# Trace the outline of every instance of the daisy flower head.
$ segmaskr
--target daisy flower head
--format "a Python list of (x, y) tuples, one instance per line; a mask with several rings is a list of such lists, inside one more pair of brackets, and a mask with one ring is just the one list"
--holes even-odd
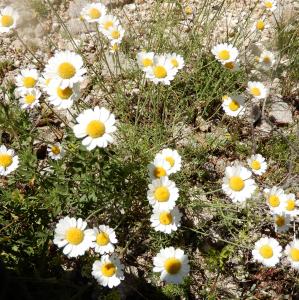
[(255, 246), (253, 252), (252, 250), (253, 259), (267, 267), (274, 267), (279, 261), (282, 254), (282, 252), (281, 254), (282, 248), (279, 244), (277, 240), (273, 238), (264, 237), (260, 239), (255, 243)]
[(299, 215), (299, 210), (298, 208), (299, 204), (299, 200), (296, 200), (295, 194), (291, 193), (287, 194), (285, 194), (284, 207), (284, 212), (292, 217), (295, 217)]
[(115, 16), (107, 14), (107, 15), (102, 16), (99, 21), (99, 29), (103, 34), (107, 33), (105, 32), (111, 28), (116, 28), (120, 23), (118, 19)]
[(62, 219), (56, 224), (54, 239), (54, 244), (56, 244), (59, 248), (63, 248), (63, 253), (69, 257), (75, 257), (83, 255), (91, 246), (93, 238), (92, 234), (86, 229), (87, 223), (80, 218), (76, 220), (75, 218), (71, 218), (67, 216)]
[(284, 253), (287, 257), (287, 258), (291, 265), (291, 267), (297, 270), (299, 270), (299, 241), (298, 239), (294, 239), (292, 242), (287, 245), (284, 251)]
[(289, 215), (284, 213), (280, 213), (282, 214), (274, 214), (273, 219), (274, 217), (274, 221), (275, 231), (278, 233), (282, 233), (288, 231), (290, 227), (290, 224), (291, 220)]
[(223, 99), (222, 106), (223, 109), (228, 116), (236, 117), (240, 117), (244, 115), (245, 111), (245, 103), (244, 98), (240, 95), (232, 95), (227, 97), (226, 97)]
[(269, 23), (268, 25), (265, 21), (265, 18), (264, 17), (259, 19), (254, 23), (254, 26), (252, 31), (256, 31), (261, 32), (268, 28), (269, 28)]
[(178, 153), (177, 150), (173, 150), (169, 148), (164, 148), (159, 154), (165, 160), (170, 164), (170, 168), (168, 171), (168, 175), (173, 174), (181, 170), (181, 157)]
[(176, 200), (178, 199), (179, 195), (178, 189), (176, 186), (174, 181), (170, 181), (168, 177), (164, 177), (157, 179), (153, 180), (151, 184), (148, 185), (147, 198), (150, 204), (151, 205), (155, 208), (162, 210), (169, 210), (173, 208), (174, 208)]
[(110, 255), (103, 255), (100, 260), (96, 260), (93, 264), (92, 269), (92, 274), (99, 284), (103, 286), (107, 286), (110, 288), (112, 288), (119, 285), (122, 279), (123, 280), (124, 279), (124, 275), (123, 271), (124, 267), (121, 263), (118, 257), (114, 254)]
[(59, 109), (65, 109), (70, 108), (77, 99), (79, 99), (80, 95), (80, 83), (74, 83), (72, 87), (68, 86), (69, 87), (61, 88), (55, 81), (51, 81), (49, 84), (47, 91), (49, 96), (48, 99), (50, 103), (51, 104)]
[(111, 26), (106, 30), (102, 30), (103, 34), (109, 39), (111, 44), (120, 44), (124, 36), (125, 31), (121, 25), (119, 23), (118, 25), (112, 26)]
[(37, 84), (39, 79), (39, 75), (37, 70), (35, 69), (23, 69), (25, 70), (21, 70), (20, 75), (19, 73), (16, 77), (16, 81), (17, 89), (20, 93), (29, 89), (35, 88)]
[(105, 225), (101, 225), (90, 230), (94, 237), (94, 242), (93, 242), (91, 247), (94, 248), (95, 252), (101, 254), (110, 253), (114, 252), (115, 247), (114, 245), (119, 241), (116, 239), (116, 235), (114, 230), (108, 226)]
[(140, 68), (144, 71), (148, 68), (152, 67), (154, 62), (154, 52), (146, 52), (142, 51), (138, 53), (137, 54), (137, 62)]
[(82, 143), (87, 149), (89, 151), (90, 151), (97, 147), (104, 148), (108, 146), (108, 144), (113, 142), (112, 133), (116, 131), (115, 122), (115, 118), (114, 114), (110, 113), (107, 109), (102, 107), (97, 106), (93, 109), (89, 109), (85, 110), (76, 118), (77, 123), (73, 128), (74, 133), (77, 138), (83, 138)]
[(248, 84), (247, 90), (251, 96), (252, 95), (254, 98), (258, 99), (262, 99), (267, 98), (267, 97), (269, 93), (269, 89), (261, 82), (255, 82), (249, 81)]
[(30, 89), (26, 89), (28, 90), (22, 92), (20, 96), (19, 102), (20, 102), (22, 110), (23, 109), (31, 109), (36, 106), (39, 106), (39, 99), (41, 95), (40, 91), (38, 89), (34, 88)]
[(176, 249), (173, 247), (169, 247), (167, 248), (161, 249), (159, 253), (153, 258), (154, 267), (153, 272), (161, 273), (160, 275), (160, 279), (168, 283), (180, 284), (183, 281), (184, 277), (188, 276), (190, 269), (188, 257), (184, 253), (184, 251), (178, 248)]
[(283, 190), (282, 189), (275, 186), (270, 189), (268, 188), (264, 189), (264, 195), (266, 199), (266, 201), (272, 213), (280, 214), (285, 211), (285, 194)]
[(177, 207), (172, 208), (174, 209), (168, 210), (162, 210), (158, 208), (154, 208), (153, 213), (150, 219), (151, 223), (151, 227), (153, 227), (156, 231), (160, 231), (169, 234), (173, 231), (176, 231), (179, 226), (180, 228), (180, 223), (182, 215), (179, 211)]
[(2, 176), (6, 176), (15, 170), (16, 170), (19, 164), (19, 159), (17, 155), (15, 155), (14, 150), (6, 148), (6, 146), (5, 145), (1, 145), (0, 148), (0, 175)]
[(237, 48), (230, 44), (225, 43), (223, 44), (219, 44), (212, 48), (212, 53), (218, 61), (222, 63), (223, 64), (229, 62), (234, 61), (237, 59), (239, 52), (237, 49)]
[(51, 78), (46, 76), (46, 74), (42, 74), (42, 76), (40, 76), (38, 81), (38, 85), (44, 92), (49, 93), (49, 87), (52, 80)]
[(146, 78), (147, 78), (156, 84), (161, 83), (165, 85), (170, 85), (170, 81), (172, 81), (177, 73), (178, 69), (173, 67), (172, 63), (169, 60), (166, 55), (155, 55), (154, 57), (154, 61), (152, 66), (146, 69)]
[(222, 64), (224, 68), (233, 72), (238, 71), (240, 68), (240, 64), (238, 59), (234, 60), (236, 61), (223, 62)]
[(103, 4), (99, 3), (89, 3), (91, 4), (87, 4), (82, 10), (81, 15), (83, 19), (90, 23), (97, 22), (99, 22), (100, 18), (104, 16), (106, 13), (106, 8)]
[(47, 148), (47, 150), (49, 157), (53, 159), (53, 160), (57, 160), (61, 159), (64, 155), (65, 152), (63, 148), (60, 143), (56, 142), (58, 143), (52, 144), (54, 145), (49, 145)]
[(178, 70), (182, 69), (184, 67), (185, 63), (184, 64), (184, 59), (181, 55), (174, 53), (170, 54), (167, 54), (167, 58), (173, 67), (174, 68)]
[(225, 172), (225, 176), (223, 179), (222, 189), (227, 196), (235, 203), (240, 202), (242, 203), (251, 197), (256, 189), (256, 185), (255, 181), (251, 178), (252, 174), (248, 169), (238, 164), (234, 164), (234, 165), (226, 167)]
[(252, 155), (248, 160), (247, 158), (247, 162), (252, 172), (256, 175), (261, 175), (265, 173), (267, 169), (267, 162), (266, 162), (264, 157), (260, 154), (254, 154), (256, 155)]
[(277, 6), (277, 4), (276, 0), (262, 0), (262, 3), (263, 7), (272, 12), (275, 10), (276, 10)]
[(82, 82), (84, 78), (83, 76), (86, 72), (86, 70), (83, 66), (83, 61), (81, 56), (73, 52), (69, 51), (57, 51), (54, 55), (49, 61), (45, 68), (45, 74), (46, 78), (51, 78), (51, 83), (55, 81), (55, 84), (63, 89), (67, 87), (73, 87), (74, 83)]
[(275, 62), (275, 57), (273, 53), (269, 51), (263, 51), (259, 57), (259, 62), (263, 68), (268, 69), (272, 68), (274, 66)]
[(0, 9), (0, 33), (6, 33), (10, 31), (12, 29), (16, 28), (17, 21), (19, 17), (18, 13), (11, 7), (10, 6), (6, 6), (5, 8)]
[(170, 162), (165, 159), (160, 153), (158, 153), (155, 158), (153, 162), (151, 162), (148, 166), (149, 175), (152, 180), (154, 179), (158, 179), (162, 177), (164, 177), (170, 175), (170, 172), (171, 166)]

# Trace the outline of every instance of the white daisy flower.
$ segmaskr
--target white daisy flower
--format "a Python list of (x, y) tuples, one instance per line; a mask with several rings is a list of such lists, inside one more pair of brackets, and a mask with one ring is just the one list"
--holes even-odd
[(275, 186), (270, 189), (268, 188), (264, 189), (264, 195), (266, 199), (268, 205), (272, 213), (280, 214), (285, 211), (285, 195), (283, 190), (282, 189)]
[(103, 34), (107, 33), (105, 32), (111, 28), (117, 28), (120, 23), (118, 19), (115, 16), (111, 15), (105, 15), (101, 17), (99, 21), (99, 29)]
[(150, 204), (155, 208), (162, 210), (169, 210), (173, 208), (174, 208), (176, 200), (177, 200), (179, 196), (178, 189), (173, 181), (169, 180), (168, 177), (164, 177), (157, 179), (153, 180), (151, 184), (148, 185), (147, 198), (148, 199)]
[(265, 173), (267, 169), (267, 162), (266, 162), (264, 157), (260, 154), (254, 154), (256, 155), (252, 155), (248, 160), (247, 158), (247, 162), (253, 173), (257, 175), (261, 175)]
[(92, 244), (93, 237), (88, 230), (84, 229), (87, 227), (87, 223), (80, 218), (76, 220), (75, 218), (71, 218), (67, 216), (60, 220), (56, 225), (54, 238), (54, 242), (59, 248), (63, 248), (63, 253), (69, 257), (75, 257), (83, 255), (90, 248)]
[(95, 22), (99, 22), (100, 18), (104, 16), (106, 13), (106, 8), (103, 4), (99, 3), (89, 3), (91, 4), (87, 4), (82, 10), (81, 14), (82, 18), (86, 20), (87, 22), (91, 23)]
[(153, 272), (161, 273), (160, 278), (163, 281), (170, 283), (178, 284), (183, 281), (184, 277), (188, 276), (190, 269), (188, 257), (184, 253), (184, 251), (178, 248), (176, 249), (173, 247), (167, 247), (169, 248), (161, 249), (160, 251), (153, 259), (154, 267)]
[(244, 97), (240, 95), (232, 95), (224, 98), (222, 103), (222, 107), (227, 115), (229, 116), (236, 117), (240, 117), (244, 115), (245, 111), (245, 104)]
[(165, 160), (161, 154), (157, 154), (153, 162), (152, 162), (148, 165), (149, 175), (152, 180), (155, 179), (170, 175), (171, 166), (170, 161), (169, 163), (166, 159)]
[(151, 227), (153, 227), (156, 231), (160, 231), (169, 234), (173, 231), (176, 231), (179, 226), (180, 228), (180, 223), (182, 215), (179, 211), (177, 207), (175, 207), (171, 210), (162, 210), (158, 208), (154, 208), (153, 213), (150, 219), (151, 223)]
[(115, 26), (110, 26), (109, 29), (105, 30), (106, 29), (102, 29), (102, 33), (110, 40), (111, 44), (120, 44), (124, 36), (125, 31), (124, 31), (123, 27), (119, 24)]
[(102, 256), (100, 260), (96, 260), (93, 264), (92, 269), (92, 274), (99, 284), (103, 286), (107, 286), (110, 288), (112, 288), (119, 285), (122, 279), (123, 280), (124, 279), (124, 275), (123, 271), (124, 267), (121, 263), (118, 257), (114, 254), (110, 255), (112, 256), (106, 255)]
[(223, 179), (222, 189), (227, 196), (232, 199), (233, 203), (239, 202), (243, 202), (251, 197), (256, 189), (256, 185), (255, 180), (251, 179), (252, 173), (246, 168), (240, 165), (234, 164), (235, 165), (226, 167), (225, 172), (225, 176)]
[(211, 52), (215, 57), (217, 60), (224, 64), (225, 63), (229, 62), (234, 61), (237, 59), (239, 52), (234, 46), (230, 44), (225, 43), (223, 44), (219, 44), (214, 47), (213, 48)]
[(291, 193), (287, 194), (285, 194), (284, 205), (284, 210), (286, 214), (290, 215), (290, 217), (295, 217), (299, 215), (299, 210), (298, 208), (299, 204), (299, 200), (296, 200), (295, 194)]
[(0, 9), (0, 33), (6, 33), (10, 31), (12, 29), (16, 28), (17, 21), (19, 17), (18, 13), (11, 7), (10, 6), (6, 6), (5, 8)]
[(70, 108), (77, 99), (79, 99), (80, 95), (80, 84), (78, 83), (74, 83), (72, 87), (60, 88), (62, 87), (57, 86), (55, 80), (54, 82), (50, 82), (47, 91), (49, 95), (48, 99), (50, 103), (51, 104), (59, 109), (65, 109)]
[(273, 53), (269, 51), (263, 51), (260, 56), (259, 59), (259, 63), (266, 69), (271, 69), (275, 63), (275, 57)]
[(173, 150), (169, 148), (165, 148), (167, 149), (163, 149), (158, 155), (158, 157), (160, 156), (170, 164), (170, 168), (167, 173), (168, 175), (173, 174), (181, 170), (181, 157), (178, 153), (177, 150)]
[(115, 122), (115, 118), (114, 114), (110, 113), (107, 109), (96, 106), (94, 109), (88, 109), (83, 111), (76, 119), (78, 123), (73, 128), (74, 133), (77, 138), (84, 138), (81, 143), (90, 151), (97, 147), (103, 148), (107, 147), (108, 144), (113, 142), (112, 133), (116, 131)]
[(1, 145), (0, 148), (0, 175), (2, 176), (6, 176), (18, 168), (19, 163), (19, 159), (17, 155), (15, 155), (14, 150), (6, 148), (6, 146), (5, 145)]
[(137, 53), (137, 61), (140, 68), (145, 71), (148, 68), (153, 66), (154, 60), (154, 52), (146, 52), (142, 51), (142, 52)]
[(38, 85), (44, 92), (49, 93), (49, 87), (51, 82), (51, 78), (45, 76), (47, 75), (43, 74), (41, 75), (43, 76), (40, 76), (38, 81)]
[(252, 250), (253, 259), (258, 262), (259, 262), (268, 267), (274, 267), (279, 261), (282, 254), (282, 252), (281, 254), (282, 248), (279, 244), (276, 239), (272, 238), (264, 237), (259, 240), (255, 243), (255, 247), (253, 251)]
[(184, 58), (182, 56), (175, 53), (171, 53), (173, 54), (167, 54), (166, 56), (169, 61), (173, 67), (174, 68), (178, 70), (182, 69), (183, 68), (185, 64), (184, 62)]
[(269, 25), (265, 23), (265, 18), (260, 18), (262, 19), (259, 19), (255, 22), (253, 30), (256, 31), (256, 30), (260, 32), (264, 31), (265, 29), (269, 28)]
[(265, 8), (270, 11), (273, 12), (275, 9), (276, 11), (277, 5), (277, 4), (276, 0), (262, 0), (262, 3), (264, 7)]
[(83, 66), (83, 61), (80, 55), (70, 51), (57, 51), (53, 57), (49, 59), (49, 61), (45, 68), (45, 78), (51, 78), (51, 83), (54, 82), (56, 86), (60, 86), (63, 90), (67, 87), (73, 87), (74, 83), (82, 82), (84, 78), (83, 76), (86, 72), (86, 70)]
[(229, 70), (235, 72), (233, 71), (238, 71), (240, 68), (240, 63), (238, 59), (234, 60), (236, 61), (223, 62), (222, 64), (225, 69)]
[(115, 247), (114, 245), (119, 241), (116, 239), (116, 235), (114, 230), (108, 226), (104, 225), (100, 225), (99, 228), (95, 227), (89, 231), (92, 231), (92, 235), (94, 236), (94, 242), (93, 242), (91, 247), (94, 248), (96, 253), (98, 253), (102, 254), (114, 252)]
[(173, 66), (170, 61), (169, 61), (165, 55), (158, 55), (154, 56), (154, 62), (153, 66), (150, 67), (145, 70), (146, 74), (146, 78), (147, 78), (156, 84), (161, 83), (166, 85), (170, 85), (170, 81), (172, 81), (177, 73), (178, 69), (173, 67)]
[(29, 89), (35, 88), (37, 84), (39, 79), (39, 75), (37, 70), (35, 69), (23, 69), (25, 70), (21, 70), (21, 74), (18, 74), (16, 77), (17, 92), (21, 93)]
[(55, 160), (57, 160), (61, 159), (64, 155), (65, 152), (60, 143), (56, 143), (47, 147), (47, 149), (49, 157)]
[(19, 102), (20, 102), (22, 110), (23, 109), (31, 109), (36, 106), (39, 106), (39, 99), (41, 95), (40, 91), (35, 88), (31, 88), (33, 89), (27, 89), (25, 92), (24, 90), (20, 96)]
[(259, 82), (253, 82), (249, 81), (248, 84), (247, 90), (254, 98), (259, 99), (267, 98), (268, 94), (269, 94), (269, 90), (263, 83)]
[(288, 260), (291, 264), (291, 267), (297, 270), (299, 270), (299, 241), (298, 239), (294, 239), (292, 242), (287, 245), (284, 251), (285, 255), (286, 255)]
[(285, 232), (289, 230), (291, 224), (290, 223), (291, 221), (290, 216), (284, 213), (280, 214), (275, 214), (273, 215), (275, 230), (277, 233), (281, 233)]

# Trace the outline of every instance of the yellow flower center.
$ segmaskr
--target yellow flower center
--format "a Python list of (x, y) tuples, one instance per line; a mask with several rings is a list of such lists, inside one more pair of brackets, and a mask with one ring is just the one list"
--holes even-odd
[(98, 245), (103, 246), (107, 245), (108, 244), (110, 240), (108, 234), (104, 232), (99, 232), (96, 237), (96, 241)]
[(175, 162), (174, 158), (170, 156), (168, 156), (164, 159), (168, 162), (169, 162), (169, 163), (171, 166), (172, 168), (174, 166)]
[(3, 27), (8, 27), (12, 26), (14, 21), (12, 17), (12, 16), (7, 15), (3, 15), (1, 18), (1, 23)]
[(181, 269), (181, 267), (182, 265), (180, 260), (176, 258), (172, 257), (173, 258), (168, 258), (164, 263), (164, 267), (167, 272), (168, 273), (173, 275), (178, 273)]
[(188, 15), (192, 14), (193, 11), (191, 7), (190, 6), (186, 6), (188, 7), (185, 7), (185, 13)]
[(89, 17), (92, 19), (97, 19), (101, 17), (101, 12), (96, 8), (91, 8), (89, 11)]
[(6, 168), (12, 164), (13, 160), (11, 155), (7, 154), (0, 154), (0, 166), (4, 168)]
[(59, 86), (57, 89), (57, 94), (61, 99), (66, 100), (70, 98), (73, 93), (73, 91), (70, 87), (64, 88), (66, 89), (61, 89)]
[(224, 67), (227, 69), (232, 70), (236, 67), (235, 66), (234, 62), (228, 62), (224, 64)]
[(142, 61), (142, 63), (144, 67), (148, 67), (153, 65), (153, 60), (149, 58), (144, 58)]
[(110, 21), (106, 21), (103, 25), (104, 29), (108, 30), (112, 25), (113, 27), (113, 22), (109, 20)]
[(165, 78), (167, 75), (167, 69), (166, 71), (165, 67), (161, 66), (155, 66), (153, 72), (156, 78)]
[(278, 196), (274, 195), (270, 195), (269, 199), (268, 197), (268, 202), (271, 207), (278, 207), (280, 204), (280, 200)]
[(178, 61), (176, 60), (178, 59), (173, 58), (172, 60), (171, 58), (171, 63), (173, 67), (177, 68), (179, 65)]
[(259, 88), (255, 87), (253, 87), (253, 89), (252, 87), (250, 91), (253, 96), (260, 96), (261, 94), (261, 92)]
[(86, 132), (89, 136), (93, 138), (97, 138), (103, 136), (105, 132), (105, 127), (104, 123), (98, 120), (94, 120), (90, 122), (89, 122), (86, 128)]
[(81, 230), (75, 227), (71, 227), (73, 228), (68, 229), (66, 233), (66, 239), (70, 244), (74, 245), (78, 245), (83, 241), (84, 237), (84, 232)]
[(109, 262), (108, 263), (104, 263), (101, 268), (102, 274), (107, 277), (112, 277), (116, 272), (116, 267), (113, 263)]
[(230, 54), (228, 50), (223, 50), (219, 51), (218, 55), (221, 60), (228, 60), (230, 58)]
[(266, 64), (270, 64), (271, 62), (271, 60), (269, 56), (265, 56), (263, 59), (263, 62)]
[(49, 79), (46, 79), (45, 83), (47, 87), (50, 83), (51, 81), (51, 78), (47, 78)]
[(287, 203), (286, 210), (291, 211), (293, 211), (295, 208), (295, 201), (292, 199), (288, 200), (287, 199)]
[(265, 26), (265, 25), (264, 21), (260, 19), (260, 20), (257, 21), (256, 25), (256, 29), (260, 30), (260, 31), (264, 30)]
[(166, 172), (164, 168), (160, 167), (156, 167), (154, 170), (154, 176), (158, 178), (166, 176)]
[(111, 32), (111, 37), (114, 39), (118, 39), (120, 36), (120, 32), (117, 30), (115, 30)]
[(275, 222), (278, 227), (281, 227), (285, 225), (285, 217), (283, 216), (276, 216)]
[(33, 103), (34, 102), (36, 98), (35, 95), (29, 94), (27, 95), (26, 95), (24, 99), (26, 104), (30, 104), (29, 105)]
[(244, 187), (245, 186), (244, 181), (240, 176), (234, 176), (230, 178), (229, 183), (230, 188), (234, 191), (241, 191)]
[(269, 1), (266, 1), (265, 4), (266, 8), (272, 8), (273, 7), (273, 3)]
[(261, 167), (261, 163), (259, 161), (255, 160), (253, 162), (252, 160), (251, 167), (253, 170), (259, 170)]
[(259, 252), (262, 257), (267, 259), (272, 257), (273, 255), (273, 251), (272, 247), (268, 245), (266, 245), (262, 246), (259, 250)]
[(171, 213), (169, 212), (164, 211), (166, 212), (161, 212), (159, 218), (160, 223), (164, 225), (167, 225), (171, 224), (173, 219)]
[(25, 88), (33, 88), (35, 86), (36, 82), (36, 80), (32, 77), (24, 77), (23, 80), (23, 84)]
[(290, 252), (290, 255), (293, 261), (299, 261), (299, 249), (295, 248), (292, 248)]
[(229, 107), (231, 111), (236, 111), (240, 108), (240, 104), (235, 100), (231, 99), (233, 100), (229, 103)]
[(66, 62), (65, 63), (61, 63), (58, 68), (58, 75), (63, 79), (69, 79), (73, 77), (75, 75), (76, 71), (75, 67), (70, 63)]
[(170, 194), (168, 188), (164, 187), (165, 186), (161, 186), (159, 187), (155, 190), (154, 194), (156, 201), (161, 202), (167, 202), (169, 200)]
[(51, 152), (56, 155), (60, 154), (61, 151), (59, 146), (55, 145), (54, 144), (51, 148)]

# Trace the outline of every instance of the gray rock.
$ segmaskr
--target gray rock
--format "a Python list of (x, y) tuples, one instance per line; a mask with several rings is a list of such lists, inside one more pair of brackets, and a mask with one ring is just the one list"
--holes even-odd
[(293, 118), (291, 108), (286, 102), (284, 102), (280, 99), (277, 100), (279, 101), (276, 101), (272, 104), (271, 109), (269, 115), (270, 119), (271, 119), (278, 125), (287, 125), (292, 123), (293, 122)]

